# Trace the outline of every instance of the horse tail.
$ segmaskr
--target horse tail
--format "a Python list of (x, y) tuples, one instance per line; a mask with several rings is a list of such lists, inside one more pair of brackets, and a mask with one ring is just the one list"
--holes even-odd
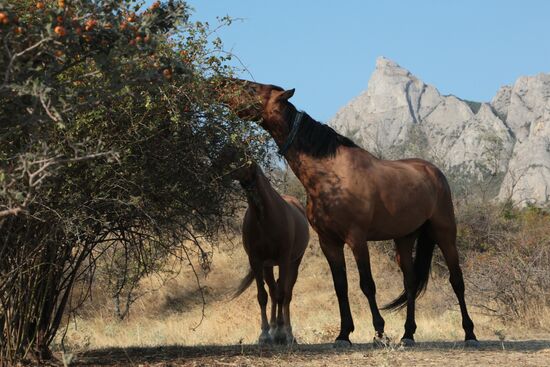
[[(420, 297), (424, 292), (426, 290), (429, 279), (432, 259), (435, 246), (435, 241), (432, 240), (427, 232), (427, 223), (422, 226), (417, 242), (416, 253), (414, 261), (414, 270), (416, 278), (417, 286), (416, 294), (415, 298)], [(399, 310), (406, 306), (407, 302), (407, 295), (405, 289), (397, 298), (382, 308), (385, 310)]]
[(232, 300), (240, 296), (252, 283), (254, 279), (254, 274), (251, 268), (249, 271), (245, 277), (242, 280), (240, 284), (235, 292), (231, 298)]

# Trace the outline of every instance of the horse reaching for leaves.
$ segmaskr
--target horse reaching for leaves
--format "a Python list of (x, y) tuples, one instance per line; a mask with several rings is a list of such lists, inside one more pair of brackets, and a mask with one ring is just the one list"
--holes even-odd
[[(346, 242), (352, 249), (360, 275), (360, 287), (367, 298), (372, 315), (376, 341), (385, 341), (384, 328), (385, 323), (379, 311), (375, 295), (375, 285), (371, 272), (367, 241), (394, 240), (399, 265), (404, 275), (404, 292), (384, 308), (397, 309), (407, 306), (407, 313), (402, 342), (407, 345), (414, 345), (415, 321), (415, 300), (425, 289), (428, 281), (434, 247), (437, 243), (442, 252), (450, 272), (450, 282), (459, 302), (466, 345), (477, 345), (473, 322), (469, 316), (464, 296), (465, 290), (456, 243), (456, 226), (450, 188), (444, 175), (436, 166), (424, 160), (412, 159), (392, 161), (379, 159), (327, 126), (316, 121), (304, 112), (300, 112), (289, 101), (295, 90), (285, 90), (279, 87), (235, 79), (227, 79), (220, 99), (242, 119), (256, 121), (272, 136), (292, 169), (305, 188), (307, 195), (307, 218), (319, 236), (320, 244), (330, 266), (341, 317), (340, 333), (335, 341), (335, 345), (350, 345), (349, 334), (355, 330), (348, 299), (348, 286), (343, 248)], [(416, 254), (413, 259), (413, 249), (416, 241)]]
[[(261, 333), (259, 339), (259, 344), (268, 344), (274, 342), (278, 344), (294, 343), (290, 317), (290, 304), (292, 297), (293, 288), (297, 279), (299, 266), (309, 241), (309, 227), (304, 208), (295, 197), (284, 195), (279, 195), (271, 185), (259, 166), (251, 161), (241, 165), (231, 173), (232, 177), (238, 181), (246, 193), (248, 207), (244, 217), (242, 232), (243, 245), (249, 259), (251, 269), (241, 283), (235, 295), (236, 298), (256, 280), (258, 301), (261, 309)], [(271, 316), (268, 324), (266, 309), (268, 297), (264, 287), (264, 281), (267, 283), (271, 300)], [(279, 267), (279, 279), (275, 281), (273, 270), (274, 265)]]

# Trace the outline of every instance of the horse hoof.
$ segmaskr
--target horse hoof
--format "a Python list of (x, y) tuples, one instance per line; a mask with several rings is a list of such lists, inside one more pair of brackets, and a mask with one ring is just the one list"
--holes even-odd
[(465, 341), (465, 347), (472, 348), (479, 348), (480, 346), (480, 342), (478, 340), (474, 339), (470, 339)]
[(274, 343), (280, 345), (286, 345), (287, 343), (287, 338), (288, 338), (287, 334), (283, 328), (277, 328), (274, 333), (271, 334), (273, 339)]
[(405, 347), (412, 347), (416, 344), (415, 343), (414, 339), (408, 338), (402, 338), (400, 344)]
[(383, 334), (378, 335), (373, 338), (373, 346), (376, 348), (384, 348), (390, 345), (391, 340), (390, 339), (390, 338)]
[(270, 345), (273, 343), (273, 339), (272, 338), (269, 334), (268, 332), (262, 332), (258, 340), (258, 344), (261, 345)]
[(291, 345), (298, 345), (298, 343), (295, 337), (291, 336), (289, 337), (287, 337), (286, 344)]
[(336, 348), (348, 348), (352, 346), (352, 343), (348, 340), (340, 339), (336, 339), (333, 345)]

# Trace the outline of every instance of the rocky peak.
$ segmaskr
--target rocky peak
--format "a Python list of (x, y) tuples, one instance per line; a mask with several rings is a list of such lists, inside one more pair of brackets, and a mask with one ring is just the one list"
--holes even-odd
[[(518, 202), (529, 200), (541, 203), (548, 200), (546, 193), (550, 184), (550, 153), (542, 148), (550, 135), (550, 75), (542, 74), (532, 77), (522, 77), (512, 86), (503, 86), (490, 103), (480, 103), (463, 100), (454, 96), (442, 96), (436, 88), (426, 84), (392, 60), (380, 56), (376, 62), (376, 68), (369, 81), (367, 90), (354, 99), (339, 111), (330, 122), (333, 127), (375, 154), (387, 158), (401, 158), (418, 156), (431, 160), (453, 177), (468, 177), (480, 181), (496, 175), (501, 178), (500, 197), (507, 199), (505, 186), (513, 182), (514, 189), (520, 186), (523, 194), (515, 193), (507, 196)], [(521, 178), (511, 177), (511, 171), (523, 170)], [(528, 142), (535, 144), (532, 149), (526, 148)], [(543, 167), (549, 167), (547, 173)]]

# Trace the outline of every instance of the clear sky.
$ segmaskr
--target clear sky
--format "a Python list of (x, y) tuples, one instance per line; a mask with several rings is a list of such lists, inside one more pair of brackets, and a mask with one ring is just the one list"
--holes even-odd
[(318, 120), (327, 121), (346, 103), (366, 89), (378, 56), (386, 56), (409, 70), (423, 81), (436, 87), (444, 94), (453, 94), (465, 99), (489, 102), (500, 86), (513, 83), (518, 76), (550, 71), (550, 1), (544, 0), (342, 0), (189, 0), (189, 4), (195, 9), (194, 19), (215, 22), (215, 17), (227, 15), (244, 20), (218, 31), (226, 47), (238, 56), (252, 75), (242, 74), (243, 78), (279, 85), (284, 88), (297, 88), (293, 103)]

